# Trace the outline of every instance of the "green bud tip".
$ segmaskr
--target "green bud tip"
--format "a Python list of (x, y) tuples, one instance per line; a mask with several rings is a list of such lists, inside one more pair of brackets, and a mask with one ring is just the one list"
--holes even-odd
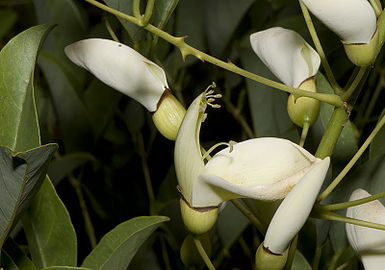
[(170, 140), (175, 140), (180, 126), (186, 112), (185, 108), (181, 104), (171, 93), (168, 89), (166, 89), (160, 99), (157, 105), (157, 109), (153, 115), (153, 121), (159, 132), (165, 137)]

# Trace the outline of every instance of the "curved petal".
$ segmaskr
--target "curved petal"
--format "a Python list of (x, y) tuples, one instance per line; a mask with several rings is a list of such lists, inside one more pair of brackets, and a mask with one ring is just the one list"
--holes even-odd
[(339, 36), (345, 43), (368, 43), (374, 35), (376, 28), (376, 15), (370, 3), (366, 0), (303, 0), (303, 2), (311, 12), (325, 24), (329, 28)]
[(302, 82), (316, 74), (320, 65), (320, 58), (318, 54), (300, 35), (293, 31), (279, 27), (275, 27), (263, 31), (257, 32), (251, 35), (250, 38), (251, 45), (254, 51), (262, 61), (275, 75), (279, 79), (286, 85), (297, 88)]
[(231, 153), (228, 148), (217, 153), (205, 166), (194, 185), (192, 205), (197, 207), (210, 206), (215, 206), (225, 200), (241, 197), (243, 196), (263, 200), (273, 200), (282, 199), (312, 166), (315, 163), (321, 161), (301, 147), (285, 139), (267, 137), (247, 140), (234, 145)]
[(329, 167), (330, 159), (328, 157), (323, 160), (314, 166), (306, 174), (290, 192), (283, 201), (272, 218), (265, 236), (264, 246), (274, 254), (282, 254), (288, 247), (291, 241), (299, 231), (307, 220), (324, 180)]
[(191, 205), (192, 191), (193, 184), (204, 166), (200, 149), (199, 136), (202, 119), (206, 107), (205, 100), (205, 92), (197, 97), (189, 107), (180, 127), (175, 143), (174, 158), (175, 168), (181, 194)]
[(152, 112), (156, 111), (158, 102), (163, 94), (164, 90), (168, 89), (168, 86), (164, 70), (131, 48), (123, 44), (110, 40), (93, 38), (79, 41), (70, 45), (65, 48), (65, 52), (72, 62), (81, 67), (85, 68), (106, 84), (143, 104), (148, 110)]
[[(367, 270), (378, 269), (383, 269), (383, 265), (385, 261), (385, 231), (368, 228), (351, 224), (346, 224), (346, 231), (349, 242), (353, 249), (360, 254), (362, 262)], [(353, 218), (385, 225), (385, 207), (377, 200), (357, 206), (348, 208), (347, 211), (347, 216)], [(357, 189), (352, 194), (349, 201), (357, 200), (370, 196), (372, 195), (362, 189)]]

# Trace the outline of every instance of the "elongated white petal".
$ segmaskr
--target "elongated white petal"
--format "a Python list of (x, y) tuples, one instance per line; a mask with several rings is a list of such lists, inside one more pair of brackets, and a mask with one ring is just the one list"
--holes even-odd
[(325, 24), (329, 28), (333, 31), (346, 43), (366, 43), (370, 41), (376, 29), (376, 16), (374, 11), (368, 0), (303, 0), (303, 2), (311, 12)]
[(313, 165), (320, 161), (301, 147), (285, 139), (267, 137), (247, 140), (234, 145), (232, 151), (227, 148), (217, 153), (206, 165), (196, 181), (193, 188), (192, 206), (198, 207), (209, 206), (216, 206), (223, 201), (234, 198), (247, 197), (263, 200), (276, 200), (284, 198), (293, 187)]
[(163, 93), (168, 87), (164, 70), (160, 67), (131, 48), (123, 44), (110, 40), (93, 38), (79, 41), (70, 45), (65, 48), (65, 52), (72, 62), (81, 67), (85, 68), (106, 84), (136, 100), (145, 106), (149, 111), (154, 112), (157, 108), (157, 104)]
[(298, 87), (302, 82), (316, 74), (320, 65), (320, 58), (318, 54), (300, 35), (293, 31), (279, 27), (275, 27), (263, 31), (257, 32), (251, 35), (250, 38), (251, 45), (254, 51), (262, 61), (275, 75), (279, 79), (285, 84), (292, 87)]
[[(373, 229), (365, 227), (350, 224), (346, 224), (346, 231), (349, 242), (352, 247), (361, 257), (362, 262), (366, 270), (377, 270), (384, 269), (385, 257), (385, 231)], [(353, 218), (381, 224), (385, 225), (385, 207), (377, 200), (371, 202), (353, 207), (347, 209), (347, 216)], [(372, 195), (362, 189), (357, 189), (351, 194), (350, 201), (361, 199)]]
[(264, 246), (273, 253), (278, 254), (282, 254), (288, 247), (291, 241), (299, 231), (307, 220), (324, 180), (329, 167), (330, 159), (328, 157), (318, 163), (310, 170), (306, 174), (290, 192), (283, 201), (277, 210), (272, 219), (267, 230), (264, 242)]
[(192, 192), (193, 184), (201, 171), (203, 170), (204, 165), (200, 148), (199, 137), (200, 129), (203, 115), (206, 107), (204, 93), (197, 97), (189, 107), (180, 127), (175, 143), (174, 160), (176, 173), (179, 185), (180, 191), (189, 204), (191, 204)]

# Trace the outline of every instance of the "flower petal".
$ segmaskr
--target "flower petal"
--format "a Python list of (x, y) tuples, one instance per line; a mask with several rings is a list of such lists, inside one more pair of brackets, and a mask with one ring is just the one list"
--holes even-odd
[(298, 87), (302, 82), (316, 74), (320, 65), (320, 58), (316, 51), (298, 34), (293, 31), (279, 27), (275, 27), (263, 31), (257, 32), (251, 35), (250, 38), (251, 45), (254, 51), (262, 61), (275, 75), (279, 79), (285, 84), (292, 87)]
[[(362, 262), (363, 262), (365, 269), (383, 269), (383, 265), (385, 261), (385, 231), (364, 227), (346, 223), (346, 231), (349, 242), (353, 249), (360, 254)], [(353, 218), (381, 224), (385, 224), (385, 207), (377, 200), (353, 207), (347, 208), (347, 216)], [(352, 194), (349, 200), (350, 201), (356, 200), (371, 196), (368, 192), (362, 189), (357, 189)]]
[(288, 247), (291, 241), (299, 231), (307, 220), (324, 180), (329, 167), (330, 159), (327, 157), (315, 165), (306, 174), (290, 192), (283, 201), (272, 218), (265, 236), (264, 246), (274, 254), (282, 254)]
[(211, 206), (216, 206), (223, 201), (229, 199), (243, 197), (243, 196), (262, 200), (276, 200), (284, 198), (293, 187), (312, 166), (315, 163), (320, 161), (304, 149), (288, 140), (277, 138), (271, 138), (267, 137), (247, 140), (234, 145), (232, 151), (227, 148), (219, 152), (208, 162), (199, 176), (193, 188), (192, 206), (198, 207)]
[(72, 62), (81, 67), (85, 68), (106, 84), (143, 104), (148, 110), (152, 112), (156, 111), (158, 102), (163, 94), (164, 90), (168, 89), (168, 86), (164, 70), (131, 48), (123, 44), (110, 40), (93, 38), (79, 41), (70, 45), (65, 48), (65, 52)]
[(205, 100), (205, 92), (197, 97), (189, 107), (180, 127), (175, 143), (174, 160), (176, 173), (179, 185), (180, 191), (189, 204), (191, 204), (192, 192), (193, 184), (204, 166), (200, 149), (199, 136), (202, 119), (206, 107)]
[(303, 2), (311, 12), (325, 24), (329, 28), (333, 31), (346, 43), (366, 43), (370, 41), (374, 34), (376, 29), (376, 16), (374, 11), (368, 0), (303, 0)]

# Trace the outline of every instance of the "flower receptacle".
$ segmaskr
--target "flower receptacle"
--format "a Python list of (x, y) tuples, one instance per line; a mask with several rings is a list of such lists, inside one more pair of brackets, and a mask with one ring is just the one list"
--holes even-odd
[(255, 260), (256, 270), (282, 270), (285, 265), (287, 260), (288, 254), (288, 249), (281, 254), (274, 254), (264, 247), (263, 243), (261, 243), (257, 250)]
[(165, 137), (170, 140), (175, 140), (181, 124), (184, 117), (186, 113), (185, 109), (179, 101), (171, 94), (169, 90), (165, 90), (163, 94), (158, 103), (157, 110), (153, 114), (153, 121), (159, 132)]
[(371, 40), (367, 43), (347, 43), (343, 42), (344, 48), (347, 56), (351, 62), (357, 66), (367, 66), (373, 64), (377, 56), (379, 47), (379, 34), (377, 29)]
[(216, 207), (194, 208), (189, 205), (182, 197), (180, 200), (180, 205), (182, 218), (186, 227), (188, 231), (194, 234), (199, 235), (208, 232), (212, 228), (216, 221), (218, 216), (218, 208)]

